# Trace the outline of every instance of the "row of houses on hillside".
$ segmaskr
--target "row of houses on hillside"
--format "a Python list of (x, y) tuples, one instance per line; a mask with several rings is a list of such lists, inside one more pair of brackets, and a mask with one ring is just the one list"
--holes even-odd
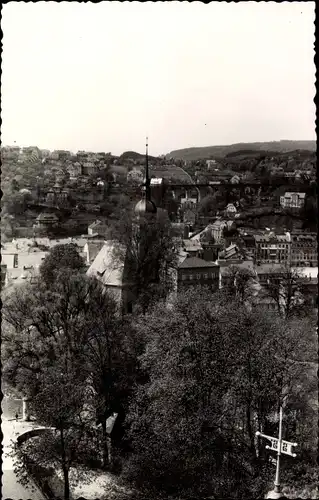
[[(180, 249), (178, 264), (172, 275), (174, 280), (175, 286), (173, 295), (193, 286), (205, 286), (213, 292), (226, 287), (232, 275), (232, 269), (248, 271), (250, 275), (252, 295), (256, 306), (274, 310), (277, 306), (273, 298), (264, 292), (270, 275), (273, 276), (277, 274), (282, 280), (286, 271), (281, 265), (273, 265), (261, 264), (257, 267), (252, 259), (248, 260), (241, 258), (237, 251), (233, 252), (234, 248), (226, 248), (229, 255), (224, 258), (219, 258), (215, 261), (205, 258), (197, 242), (192, 245), (186, 245)], [(94, 276), (100, 280), (108, 291), (112, 294), (125, 313), (131, 313), (134, 308), (134, 286), (130, 282), (129, 273), (126, 265), (125, 256), (122, 260), (118, 258), (118, 243), (111, 240), (104, 242), (88, 270), (88, 275)], [(311, 297), (314, 308), (317, 300), (318, 269), (311, 268), (314, 272), (300, 272), (300, 279), (304, 288)], [(123, 248), (123, 256), (126, 250)]]

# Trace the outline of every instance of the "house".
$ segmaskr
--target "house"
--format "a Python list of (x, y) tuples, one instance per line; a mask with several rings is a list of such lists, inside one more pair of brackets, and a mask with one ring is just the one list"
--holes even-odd
[(318, 270), (317, 272), (317, 276), (301, 277), (299, 281), (301, 288), (303, 296), (306, 298), (308, 304), (315, 308), (318, 308)]
[(261, 286), (266, 286), (269, 282), (270, 278), (273, 281), (277, 280), (278, 282), (284, 278), (286, 271), (284, 267), (280, 264), (260, 264), (262, 265), (257, 265), (255, 268), (257, 274), (258, 280)]
[(53, 213), (41, 213), (36, 219), (36, 224), (33, 226), (36, 228), (47, 230), (57, 226), (59, 222), (59, 220), (57, 216)]
[(90, 236), (97, 235), (106, 237), (109, 233), (110, 229), (109, 228), (106, 224), (99, 220), (96, 220), (88, 226), (88, 235)]
[(188, 208), (186, 208), (186, 209), (182, 211), (182, 215), (183, 223), (185, 224), (189, 224), (191, 227), (195, 225), (196, 221), (196, 209)]
[(218, 259), (216, 263), (218, 264), (220, 270), (219, 275), (219, 288), (222, 289), (227, 283), (229, 279), (231, 272), (231, 268), (235, 268), (239, 270), (244, 270), (250, 272), (252, 276), (252, 288), (255, 292), (259, 290), (259, 286), (256, 271), (252, 260), (241, 260), (243, 259), (238, 260), (234, 258), (227, 261)]
[(208, 170), (209, 170), (215, 167), (216, 165), (216, 160), (212, 159), (208, 160), (206, 160), (206, 165)]
[(278, 306), (275, 300), (269, 294), (265, 288), (261, 288), (258, 294), (254, 298), (253, 303), (253, 307), (255, 310), (259, 310), (270, 311), (275, 314), (278, 312)]
[(53, 189), (49, 189), (46, 195), (46, 199), (45, 199), (47, 204), (54, 205), (54, 204), (56, 200), (56, 195), (54, 190)]
[(286, 192), (285, 195), (280, 197), (280, 204), (282, 208), (285, 208), (300, 209), (304, 206), (305, 200), (305, 193), (298, 193)]
[(240, 183), (240, 177), (238, 175), (234, 175), (231, 179), (231, 181), (230, 179), (231, 184), (236, 184)]
[(214, 223), (208, 226), (207, 225), (207, 230), (209, 229), (214, 240), (216, 244), (222, 243), (224, 240), (224, 230), (228, 230), (233, 229), (234, 225), (233, 221), (226, 221), (219, 218), (214, 222)]
[(182, 243), (182, 247), (183, 251), (187, 253), (189, 256), (200, 257), (202, 256), (203, 250), (201, 243), (197, 240), (188, 239), (184, 239)]
[(230, 217), (234, 216), (237, 212), (237, 210), (233, 203), (229, 203), (226, 208), (225, 211), (225, 215), (229, 217)]
[(153, 186), (161, 186), (163, 183), (163, 178), (154, 177), (150, 179), (150, 185)]
[(256, 262), (265, 263), (277, 263), (286, 264), (290, 262), (291, 238), (290, 233), (286, 232), (285, 234), (276, 234), (272, 231), (268, 231), (263, 234), (255, 235), (256, 248), (255, 255)]
[(16, 251), (11, 253), (3, 251), (1, 251), (1, 264), (6, 266), (7, 270), (12, 270), (10, 269), (18, 268), (18, 254), (17, 249)]
[(87, 271), (87, 275), (96, 277), (101, 282), (105, 288), (113, 297), (118, 305), (119, 309), (126, 313), (132, 312), (133, 306), (135, 299), (134, 295), (131, 290), (131, 284), (128, 279), (128, 271), (126, 267), (125, 248), (115, 241), (106, 241), (101, 249), (98, 253)]
[(75, 180), (80, 176), (82, 175), (82, 167), (80, 163), (79, 162), (75, 162), (67, 166), (67, 169), (66, 169), (69, 174), (71, 180)]
[[(44, 252), (35, 247), (29, 247), (26, 251), (26, 248), (22, 246), (14, 249), (16, 253), (8, 253), (2, 254), (2, 262), (1, 266), (5, 266), (6, 271), (5, 286), (17, 285), (27, 281), (32, 282), (36, 281), (39, 271), (40, 265), (49, 252)], [(10, 248), (6, 248), (6, 252), (10, 251)]]
[(92, 175), (98, 173), (99, 169), (99, 166), (91, 161), (85, 161), (82, 166), (82, 175), (87, 176)]
[(240, 260), (244, 259), (237, 245), (233, 243), (219, 253), (218, 258), (220, 260), (228, 261), (233, 260)]
[(318, 258), (317, 237), (317, 233), (293, 232), (291, 234), (291, 258), (290, 260), (291, 266), (307, 266), (314, 267), (318, 266)]
[(178, 266), (177, 273), (177, 289), (178, 291), (184, 288), (184, 287), (197, 285), (208, 286), (214, 290), (218, 290), (219, 280), (219, 266), (213, 262), (206, 261), (197, 257), (185, 256)]

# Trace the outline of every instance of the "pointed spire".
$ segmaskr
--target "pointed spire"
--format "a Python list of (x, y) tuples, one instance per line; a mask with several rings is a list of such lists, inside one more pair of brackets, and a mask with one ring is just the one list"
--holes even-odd
[(150, 201), (151, 200), (150, 187), (149, 168), (148, 165), (148, 137), (146, 137), (146, 155), (145, 174), (145, 196), (146, 200)]
[(145, 175), (145, 181), (143, 184), (143, 196), (141, 201), (136, 204), (135, 209), (135, 214), (142, 215), (148, 213), (156, 213), (157, 211), (156, 205), (152, 202), (151, 197), (150, 180), (148, 162), (148, 138), (146, 138), (146, 152)]

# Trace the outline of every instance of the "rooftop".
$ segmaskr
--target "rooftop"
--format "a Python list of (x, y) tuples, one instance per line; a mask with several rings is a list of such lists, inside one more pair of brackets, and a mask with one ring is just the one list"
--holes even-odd
[(291, 192), (285, 192), (285, 193), (284, 197), (288, 197), (297, 196), (300, 198), (305, 198), (305, 193)]
[(39, 221), (58, 221), (58, 217), (53, 213), (40, 213), (36, 220)]
[(285, 267), (281, 264), (277, 264), (265, 263), (258, 266), (256, 266), (256, 270), (257, 274), (265, 274), (279, 272), (280, 274), (280, 272), (284, 273), (285, 271)]
[(210, 261), (206, 261), (197, 257), (186, 257), (183, 262), (180, 263), (178, 267), (181, 269), (192, 268), (206, 268), (219, 267), (215, 263)]
[(97, 277), (104, 285), (109, 286), (121, 287), (124, 283), (123, 282), (124, 264), (121, 259), (116, 257), (117, 249), (124, 251), (124, 247), (120, 246), (116, 241), (107, 241), (99, 251), (87, 272), (88, 275)]
[(267, 242), (273, 240), (275, 240), (279, 242), (290, 242), (290, 235), (289, 233), (283, 234), (276, 234), (273, 232), (267, 232), (269, 233), (260, 234), (256, 234), (255, 237), (255, 241), (258, 242)]

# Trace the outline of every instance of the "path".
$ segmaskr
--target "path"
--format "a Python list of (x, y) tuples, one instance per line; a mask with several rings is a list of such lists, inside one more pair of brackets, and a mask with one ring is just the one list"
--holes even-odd
[(2, 485), (1, 496), (3, 499), (24, 500), (44, 500), (46, 499), (31, 479), (26, 486), (20, 484), (14, 470), (13, 458), (6, 456), (11, 450), (11, 441), (16, 439), (17, 436), (35, 427), (35, 424), (31, 422), (25, 422), (20, 419), (17, 421), (13, 418), (12, 409), (13, 408), (21, 414), (22, 412), (22, 400), (14, 400), (16, 404), (10, 404), (10, 401), (5, 397), (2, 403), (2, 416), (1, 427), (3, 435), (3, 439), (2, 443), (3, 447), (2, 456)]

